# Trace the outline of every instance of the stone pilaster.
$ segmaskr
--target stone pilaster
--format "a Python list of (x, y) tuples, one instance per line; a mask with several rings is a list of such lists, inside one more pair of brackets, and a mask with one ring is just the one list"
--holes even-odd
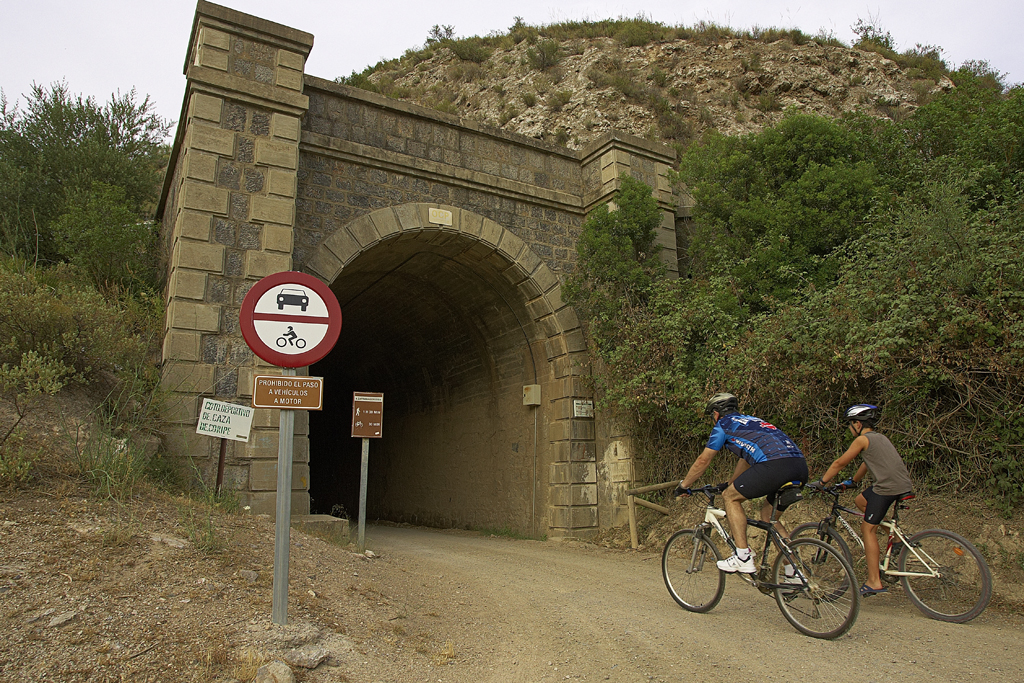
[[(292, 268), (292, 256), (300, 119), (308, 107), (308, 98), (302, 93), (304, 64), (313, 42), (312, 35), (202, 1), (197, 8), (184, 71), (187, 78), (185, 101), (172, 158), (163, 198), (165, 240), (169, 253), (163, 384), (171, 393), (170, 416), (174, 422), (168, 442), (170, 452), (199, 459), (199, 468), (209, 477), (220, 443), (194, 434), (199, 402), (209, 396), (231, 402), (248, 403), (253, 374), (276, 372), (253, 356), (239, 333), (238, 317), (241, 300), (256, 279)], [(273, 489), (265, 484), (276, 465), (277, 415), (263, 415), (254, 424), (249, 443), (231, 443), (226, 476), (260, 512), (274, 512)], [(295, 511), (308, 512), (308, 441), (305, 430), (296, 429)]]

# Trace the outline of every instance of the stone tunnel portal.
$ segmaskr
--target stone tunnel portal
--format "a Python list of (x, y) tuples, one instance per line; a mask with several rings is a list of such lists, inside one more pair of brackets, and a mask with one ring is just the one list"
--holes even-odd
[(357, 510), (362, 440), (350, 436), (352, 391), (379, 391), (385, 394), (383, 438), (370, 441), (367, 518), (445, 527), (510, 528), (522, 533), (537, 533), (541, 468), (537, 460), (537, 407), (523, 406), (523, 384), (539, 384), (544, 348), (533, 349), (534, 323), (519, 290), (499, 274), (510, 265), (496, 252), (464, 236), (434, 230), (386, 240), (359, 255), (331, 283), (343, 310), (343, 332), (334, 350), (310, 371), (325, 378), (325, 410), (310, 414), (310, 485), (311, 513), (333, 513), (341, 507), (355, 520)]
[[(612, 199), (625, 173), (653, 187), (663, 218), (658, 234), (671, 273), (676, 263), (675, 197), (668, 179), (674, 151), (612, 130), (576, 151), (305, 74), (312, 34), (199, 0), (183, 69), (187, 86), (158, 210), (167, 262), (166, 315), (162, 354), (162, 384), (167, 391), (165, 447), (168, 454), (191, 458), (209, 481), (220, 479), (255, 513), (275, 514), (280, 415), (273, 409), (257, 409), (249, 439), (220, 446), (196, 431), (200, 406), (206, 398), (251, 405), (254, 376), (276, 371), (253, 355), (239, 332), (239, 306), (251, 285), (267, 275), (295, 269), (329, 282), (342, 304), (343, 325), (338, 346), (309, 372), (325, 377), (325, 412), (297, 415), (292, 468), (292, 513), (357, 511), (360, 442), (349, 435), (352, 390), (385, 392), (384, 437), (371, 443), (368, 517), (444, 526), (506, 527), (554, 537), (584, 537), (625, 520), (625, 491), (633, 479), (631, 454), (619, 418), (595, 412), (586, 341), (580, 321), (561, 295), (562, 276), (572, 270), (575, 237), (588, 210)], [(540, 386), (539, 405), (523, 405), (523, 385)]]

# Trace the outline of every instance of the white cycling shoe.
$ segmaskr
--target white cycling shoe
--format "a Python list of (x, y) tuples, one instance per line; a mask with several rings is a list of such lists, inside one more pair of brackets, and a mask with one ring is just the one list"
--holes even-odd
[(747, 560), (740, 560), (735, 554), (723, 560), (717, 561), (717, 566), (719, 570), (729, 573), (735, 573), (754, 574), (757, 570), (752, 553)]

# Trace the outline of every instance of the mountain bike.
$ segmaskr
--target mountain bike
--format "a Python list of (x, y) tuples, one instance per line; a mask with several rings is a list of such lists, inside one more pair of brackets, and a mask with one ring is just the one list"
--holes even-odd
[[(859, 612), (860, 598), (852, 568), (842, 554), (832, 546), (816, 538), (787, 539), (775, 529), (780, 499), (783, 495), (784, 486), (773, 505), (770, 522), (747, 518), (748, 525), (764, 530), (766, 537), (759, 568), (755, 574), (736, 573), (740, 578), (766, 595), (774, 596), (780, 611), (797, 630), (811, 637), (833, 639), (845, 634), (853, 625)], [(693, 528), (676, 531), (668, 540), (662, 553), (662, 574), (669, 593), (680, 606), (691, 612), (704, 613), (714, 608), (724, 595), (727, 573), (719, 570), (716, 563), (722, 557), (714, 539), (716, 533), (735, 554), (736, 545), (721, 521), (727, 513), (715, 505), (715, 497), (729, 485), (721, 484), (687, 490), (689, 494), (701, 493), (708, 499), (704, 520)], [(774, 547), (778, 552), (769, 566), (769, 551)], [(791, 576), (786, 570), (791, 567)]]
[[(899, 525), (899, 512), (907, 509), (915, 494), (908, 494), (895, 503), (891, 519), (884, 520), (878, 525), (888, 530), (888, 538), (880, 559), (880, 573), (882, 580), (894, 585), (898, 580), (910, 601), (928, 617), (947, 622), (964, 623), (980, 615), (990, 601), (992, 590), (991, 572), (980, 552), (967, 540), (955, 533), (941, 529), (929, 529), (908, 536)], [(821, 488), (821, 494), (832, 497), (831, 510), (820, 522), (802, 524), (793, 529), (791, 538), (815, 538), (838, 548), (849, 563), (853, 564), (852, 554), (842, 532), (854, 539), (863, 551), (863, 541), (845, 516), (863, 518), (863, 512), (839, 504), (840, 493), (846, 489), (839, 484)]]

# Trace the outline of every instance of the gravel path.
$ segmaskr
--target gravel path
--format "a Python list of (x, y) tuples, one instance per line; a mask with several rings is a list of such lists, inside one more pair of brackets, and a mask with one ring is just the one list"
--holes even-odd
[(144, 495), (125, 507), (95, 500), (71, 484), (41, 492), (3, 492), (0, 502), (0, 682), (251, 682), (260, 666), (277, 659), (288, 663), (295, 681), (367, 683), (502, 683), (577, 680), (634, 682), (772, 680), (830, 681), (855, 676), (871, 681), (1023, 680), (1024, 617), (996, 603), (969, 625), (954, 625), (928, 620), (898, 594), (867, 599), (851, 633), (833, 642), (803, 637), (787, 623), (773, 602), (737, 579), (730, 579), (724, 600), (708, 615), (689, 614), (674, 604), (661, 581), (659, 552), (616, 550), (578, 542), (540, 542), (400, 526), (370, 526), (366, 534), (371, 556), (292, 531), (288, 625), (271, 624), (274, 527), (269, 518), (207, 510), (161, 492)]

